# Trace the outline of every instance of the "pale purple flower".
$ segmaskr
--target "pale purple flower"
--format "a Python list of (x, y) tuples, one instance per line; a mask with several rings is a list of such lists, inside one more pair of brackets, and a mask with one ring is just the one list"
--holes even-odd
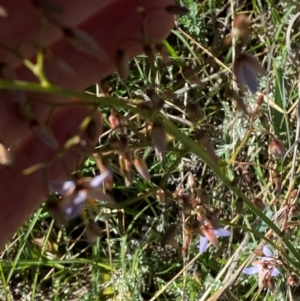
[(209, 242), (210, 241), (215, 247), (219, 247), (219, 243), (216, 236), (225, 237), (227, 237), (231, 235), (231, 232), (223, 228), (215, 229), (210, 228), (210, 227), (206, 225), (201, 227), (201, 232), (202, 230), (203, 235), (200, 235), (200, 240), (198, 248), (200, 253), (204, 253), (206, 250), (207, 246)]
[(279, 276), (280, 272), (276, 267), (276, 261), (277, 260), (272, 257), (272, 253), (270, 249), (267, 245), (265, 245), (262, 250), (265, 256), (261, 257), (261, 260), (253, 262), (252, 265), (254, 266), (247, 268), (246, 267), (243, 271), (244, 274), (251, 275), (258, 274), (259, 286), (260, 288), (263, 287), (263, 283), (264, 279), (268, 276), (274, 277)]
[(94, 199), (105, 202), (107, 207), (113, 207), (116, 201), (111, 197), (103, 192), (103, 188), (102, 185), (105, 180), (110, 177), (111, 173), (110, 171), (107, 171), (93, 178), (83, 178), (75, 182), (73, 181), (50, 181), (49, 187), (52, 192), (57, 192), (63, 196), (59, 204), (62, 210), (65, 214), (68, 219), (73, 219), (80, 215), (83, 206), (85, 201), (89, 198)]

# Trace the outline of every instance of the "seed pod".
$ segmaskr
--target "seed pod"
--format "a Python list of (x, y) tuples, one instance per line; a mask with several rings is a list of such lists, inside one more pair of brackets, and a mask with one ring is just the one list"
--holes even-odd
[(282, 141), (278, 139), (274, 138), (269, 144), (269, 149), (271, 154), (278, 158), (283, 158), (286, 152), (286, 149)]
[(120, 78), (124, 80), (128, 78), (129, 74), (129, 61), (130, 61), (129, 57), (125, 51), (121, 49), (118, 49), (115, 55), (115, 63), (116, 69)]
[(58, 143), (56, 139), (50, 131), (45, 125), (41, 125), (37, 120), (32, 120), (29, 125), (30, 125), (31, 130), (35, 133), (38, 138), (48, 146), (53, 149), (57, 149), (59, 147)]
[(191, 190), (192, 189), (196, 187), (196, 182), (194, 177), (192, 173), (190, 172), (189, 171), (188, 180), (188, 186)]
[(275, 193), (277, 196), (281, 194), (281, 188), (282, 190), (281, 183), (281, 176), (277, 173), (275, 173), (274, 177), (273, 175), (273, 180), (275, 187)]
[(299, 277), (295, 276), (297, 275), (292, 274), (287, 278), (287, 282), (290, 286), (294, 287), (292, 286), (299, 286), (300, 284)]
[(137, 171), (145, 180), (150, 181), (150, 174), (149, 174), (147, 165), (145, 161), (141, 158), (135, 158), (133, 163)]
[(298, 191), (299, 190), (295, 189), (294, 190), (293, 189), (289, 195), (289, 198), (292, 199), (293, 199), (297, 196), (298, 192)]
[(291, 206), (291, 215), (295, 217), (296, 216), (299, 214), (299, 210), (300, 211), (298, 206), (294, 204), (294, 205)]
[(258, 108), (259, 107), (262, 105), (262, 104), (264, 100), (264, 98), (263, 94), (260, 94), (257, 98), (256, 103)]
[(239, 197), (236, 201), (236, 210), (237, 214), (242, 214), (244, 205), (243, 199)]
[(165, 8), (165, 10), (169, 13), (170, 13), (174, 15), (182, 16), (190, 13), (189, 9), (183, 6), (175, 5), (170, 5)]
[(242, 55), (237, 56), (234, 62), (233, 67), (233, 72), (236, 77), (237, 80), (243, 90), (244, 90), (247, 86), (252, 94), (256, 93), (258, 89), (258, 85), (257, 74), (262, 74), (260, 75), (266, 74), (264, 70), (260, 65), (257, 59), (253, 56), (249, 54), (245, 53), (241, 54)]
[(152, 138), (155, 150), (160, 159), (160, 161), (163, 161), (164, 158), (167, 145), (167, 137), (164, 128), (163, 124), (159, 121), (155, 121), (153, 124), (152, 131)]
[(97, 41), (88, 34), (80, 29), (74, 28), (63, 27), (62, 29), (64, 35), (69, 43), (76, 49), (80, 51), (88, 54), (95, 57), (97, 59), (101, 61), (105, 61), (108, 60), (108, 54), (98, 45)]
[(259, 198), (254, 198), (252, 201), (254, 206), (258, 208), (259, 210), (263, 211), (265, 209), (265, 205), (261, 199)]

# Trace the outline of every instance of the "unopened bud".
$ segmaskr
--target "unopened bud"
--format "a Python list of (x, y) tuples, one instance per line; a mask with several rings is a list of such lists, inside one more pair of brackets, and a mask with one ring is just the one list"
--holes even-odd
[(260, 94), (257, 98), (256, 103), (259, 108), (262, 104), (264, 100), (264, 98), (263, 94)]
[(298, 196), (298, 191), (299, 190), (295, 189), (294, 190), (293, 189), (289, 195), (289, 198), (292, 199), (296, 198), (297, 194)]
[(274, 183), (275, 187), (275, 193), (277, 196), (281, 194), (281, 176), (277, 173), (276, 173), (273, 178)]
[(150, 174), (149, 174), (147, 165), (145, 161), (141, 158), (135, 158), (133, 163), (137, 171), (145, 180), (150, 181)]
[(269, 147), (270, 153), (274, 155), (275, 157), (279, 158), (283, 158), (286, 152), (286, 149), (282, 141), (278, 139), (275, 138), (270, 142)]
[(190, 189), (195, 188), (196, 184), (195, 178), (194, 177), (192, 173), (190, 172), (188, 176), (188, 186)]
[(253, 201), (252, 200), (254, 206), (262, 211), (265, 209), (265, 205), (261, 199), (259, 198), (254, 198)]

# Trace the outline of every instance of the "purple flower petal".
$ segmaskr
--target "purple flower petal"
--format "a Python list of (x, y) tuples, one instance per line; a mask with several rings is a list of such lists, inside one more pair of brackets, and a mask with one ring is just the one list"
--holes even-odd
[(83, 205), (87, 197), (87, 192), (84, 190), (82, 190), (70, 195), (62, 199), (61, 206), (65, 213), (68, 219), (73, 219), (80, 215), (82, 208)]
[(278, 276), (280, 273), (280, 272), (277, 268), (273, 268), (272, 273), (271, 271), (271, 276), (274, 277)]
[(205, 236), (200, 235), (199, 251), (200, 253), (204, 253), (208, 244), (208, 238), (204, 237)]
[(74, 182), (72, 181), (59, 181), (53, 180), (55, 181), (50, 181), (49, 186), (49, 188), (51, 192), (56, 192), (62, 195), (66, 194), (71, 191), (72, 192), (75, 188), (76, 186)]
[(250, 275), (257, 274), (259, 271), (259, 267), (257, 266), (251, 266), (253, 267), (245, 268), (242, 272), (245, 274)]
[(95, 177), (90, 181), (90, 186), (93, 187), (99, 187), (101, 183), (102, 183), (111, 175), (111, 171), (107, 170), (106, 171)]
[(227, 237), (231, 235), (231, 232), (225, 229), (221, 228), (220, 228), (216, 230), (213, 230), (213, 233), (218, 236), (223, 237)]
[(262, 250), (265, 256), (270, 257), (272, 256), (272, 253), (270, 249), (266, 244), (265, 246), (263, 246)]

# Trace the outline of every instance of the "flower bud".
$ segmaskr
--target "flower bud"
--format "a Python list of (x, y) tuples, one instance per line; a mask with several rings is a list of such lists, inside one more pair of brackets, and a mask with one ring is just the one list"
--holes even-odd
[(296, 198), (298, 193), (298, 191), (299, 190), (295, 189), (294, 190), (293, 189), (289, 195), (289, 198), (292, 199)]
[(149, 174), (147, 165), (145, 161), (141, 158), (135, 158), (133, 163), (137, 171), (145, 180), (150, 181), (150, 174)]
[(282, 141), (278, 139), (274, 138), (269, 144), (269, 149), (271, 154), (278, 158), (283, 158), (286, 152), (286, 149)]
[(196, 182), (194, 177), (192, 173), (190, 172), (189, 171), (188, 179), (187, 183), (189, 188), (192, 189), (196, 187)]

